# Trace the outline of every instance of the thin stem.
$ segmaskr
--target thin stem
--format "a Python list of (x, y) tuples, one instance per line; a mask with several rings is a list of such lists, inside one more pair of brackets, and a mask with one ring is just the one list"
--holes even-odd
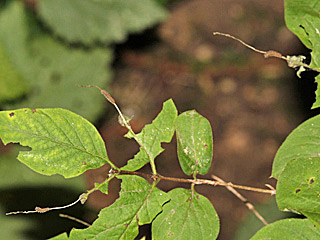
[(89, 195), (93, 192), (98, 190), (102, 185), (110, 181), (120, 173), (114, 172), (112, 169), (108, 172), (110, 173), (108, 178), (107, 178), (101, 183), (97, 185), (93, 188), (87, 191), (87, 193), (84, 193), (83, 196), (83, 201), (82, 199), (81, 203), (84, 204)]
[(243, 45), (252, 50), (258, 53), (265, 54), (268, 52), (261, 50), (259, 50), (241, 40), (240, 39), (233, 36), (229, 34), (217, 32), (213, 32), (213, 35), (218, 35), (227, 37), (235, 40), (239, 42)]
[(269, 194), (271, 195), (275, 195), (277, 190), (273, 189), (264, 189), (246, 186), (238, 185), (236, 185), (230, 182), (224, 182), (224, 183), (217, 181), (205, 179), (195, 179), (197, 180), (191, 179), (185, 179), (181, 178), (167, 177), (160, 175), (159, 174), (155, 176), (156, 175), (147, 174), (138, 172), (124, 171), (120, 170), (120, 174), (125, 174), (138, 175), (146, 178), (150, 178), (154, 179), (155, 178), (159, 178), (162, 180), (164, 180), (176, 182), (192, 183), (196, 185), (205, 184), (205, 185), (218, 186), (227, 186), (243, 190), (256, 192)]
[(92, 225), (84, 221), (68, 215), (64, 214), (59, 214), (59, 217), (66, 218), (77, 222), (89, 227)]
[(49, 207), (43, 208), (39, 207), (35, 207), (35, 210), (29, 211), (19, 211), (6, 213), (6, 215), (24, 214), (39, 213), (45, 213), (54, 210), (59, 210), (63, 209), (68, 208), (78, 203), (79, 201), (82, 202), (84, 197), (84, 194), (81, 194), (77, 200), (72, 203), (69, 204), (64, 206), (58, 207)]
[[(150, 161), (151, 168), (154, 175), (158, 175), (157, 174), (155, 163), (154, 161), (147, 150), (143, 144), (139, 139), (135, 133), (132, 129), (129, 123), (125, 118), (122, 113), (120, 109), (113, 98), (112, 97), (108, 92), (95, 85), (79, 85), (80, 87), (89, 88), (93, 87), (98, 89), (103, 96), (113, 105), (119, 114), (120, 117), (124, 125), (129, 131), (132, 135), (135, 140), (139, 145), (140, 147), (144, 149), (147, 154)], [(119, 170), (119, 168), (115, 167), (112, 168)]]
[[(228, 186), (224, 186), (232, 193), (245, 204), (248, 209), (253, 212), (254, 215), (265, 225), (269, 225), (268, 223), (260, 214), (255, 208), (253, 204), (252, 204), (242, 195), (232, 187)], [(222, 179), (214, 175), (210, 176), (215, 180), (222, 183), (225, 183)]]
[(213, 32), (213, 35), (217, 35), (224, 36), (230, 38), (239, 42), (243, 45), (252, 50), (258, 53), (263, 54), (265, 58), (275, 57), (286, 61), (289, 67), (296, 68), (294, 67), (301, 66), (310, 69), (317, 72), (320, 72), (320, 69), (314, 68), (302, 62), (302, 59), (301, 61), (296, 63), (293, 66), (291, 63), (291, 56), (284, 56), (280, 53), (276, 51), (273, 50), (265, 51), (257, 49), (241, 40), (240, 39), (229, 34), (217, 32)]

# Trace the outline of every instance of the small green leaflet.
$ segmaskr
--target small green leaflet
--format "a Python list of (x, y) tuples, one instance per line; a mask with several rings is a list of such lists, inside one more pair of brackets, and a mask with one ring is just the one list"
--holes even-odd
[(33, 149), (30, 151), (20, 151), (18, 158), (19, 160), (35, 171), (45, 175), (59, 174), (67, 178), (78, 176), (88, 169), (95, 169), (107, 163), (112, 164), (108, 158), (103, 140), (94, 126), (89, 122), (83, 118), (67, 110), (61, 109), (40, 109), (32, 110), (28, 108), (11, 111), (4, 111), (0, 112), (0, 137), (4, 144), (12, 143), (19, 143), (23, 146), (28, 146)]
[(256, 233), (250, 240), (313, 240), (320, 239), (320, 233), (314, 226), (312, 222), (307, 219), (285, 219), (273, 223), (263, 228)]
[(191, 240), (195, 239), (208, 240), (216, 239), (219, 232), (219, 219), (217, 214), (210, 201), (203, 196), (197, 193), (192, 194), (191, 190), (179, 188), (176, 188), (168, 193), (171, 199), (170, 202), (166, 203), (163, 208), (163, 212), (153, 221), (152, 228), (152, 240), (165, 240), (169, 239), (176, 240)]
[[(141, 225), (150, 223), (158, 213), (162, 211), (162, 205), (169, 200), (169, 198), (166, 193), (161, 191), (155, 187), (155, 184), (150, 185), (146, 180), (138, 176), (127, 175), (117, 176), (117, 178), (122, 179), (120, 197), (113, 204), (101, 211), (97, 220), (91, 226), (86, 229), (80, 230), (72, 230), (68, 239), (84, 239), (91, 240), (89, 239), (105, 240), (134, 239), (138, 234), (138, 226)], [(66, 235), (60, 235), (53, 239), (66, 239)]]
[(320, 132), (320, 114), (304, 122), (295, 129), (287, 138), (283, 143), (278, 150), (273, 163), (272, 176), (278, 179), (288, 162), (294, 159), (304, 157), (313, 157), (320, 156), (320, 138), (319, 140)]
[(213, 153), (213, 139), (211, 127), (209, 121), (205, 118), (196, 112), (197, 111), (191, 110), (183, 113), (179, 115), (176, 121), (177, 150), (178, 154), (179, 162), (184, 173), (188, 175), (192, 174), (196, 171), (200, 174), (205, 174), (208, 172), (211, 165)]
[[(315, 68), (320, 69), (320, 20), (319, 16), (320, 12), (320, 4), (318, 0), (310, 0), (306, 1), (300, 0), (285, 0), (285, 18), (287, 27), (295, 34), (296, 34), (306, 47), (312, 50), (311, 54), (312, 58), (310, 66)], [(318, 85), (316, 92), (316, 100), (313, 105), (312, 109), (320, 106), (320, 89), (319, 85), (320, 81), (320, 76), (316, 76), (316, 81)]]
[(53, 1), (49, 0), (41, 0), (38, 4), (39, 14), (42, 19), (57, 35), (70, 42), (80, 42), (87, 45), (99, 42), (106, 44), (124, 41), (129, 33), (133, 33), (141, 31), (165, 19), (167, 15), (165, 9), (152, 0), (90, 0), (82, 1), (84, 0), (57, 0)]
[[(134, 171), (139, 169), (146, 164), (150, 162), (150, 157), (153, 161), (163, 150), (160, 143), (164, 142), (169, 143), (173, 137), (174, 131), (174, 126), (177, 115), (177, 110), (175, 106), (173, 101), (171, 99), (164, 102), (163, 107), (161, 111), (158, 116), (154, 119), (152, 123), (145, 126), (140, 133), (136, 135), (139, 140), (145, 148), (140, 147), (140, 151), (135, 155), (133, 159), (128, 161), (128, 164), (120, 170)], [(133, 138), (133, 136), (129, 131), (126, 137)]]
[(280, 176), (279, 180), (277, 184), (277, 192), (276, 197), (278, 206), (280, 210), (290, 210), (304, 214), (308, 216), (308, 214), (312, 214), (312, 220), (316, 222), (318, 227), (320, 226), (320, 157), (300, 157), (289, 162), (284, 170)]

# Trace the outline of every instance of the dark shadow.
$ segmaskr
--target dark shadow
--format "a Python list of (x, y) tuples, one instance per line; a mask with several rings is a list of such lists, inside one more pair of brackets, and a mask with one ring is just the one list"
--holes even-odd
[[(2, 209), (6, 212), (13, 212), (23, 210), (34, 210), (35, 206), (44, 207), (53, 207), (66, 205), (76, 200), (81, 193), (73, 191), (72, 189), (52, 187), (17, 188), (0, 189), (0, 204)], [(53, 211), (41, 214), (37, 213), (33, 214), (23, 214), (6, 216), (9, 218), (18, 218), (32, 223), (32, 226), (21, 234), (27, 239), (47, 239), (64, 232), (68, 232), (73, 228), (85, 228), (85, 226), (69, 219), (59, 217), (60, 212), (61, 213), (69, 215), (85, 221), (84, 217), (89, 210), (79, 203), (67, 209)]]
[[(317, 88), (317, 84), (315, 82), (315, 77), (320, 73), (308, 69), (307, 70), (301, 73), (301, 78), (300, 78), (296, 75), (294, 80), (293, 78), (294, 84), (295, 94), (299, 104), (298, 108), (302, 115), (303, 117), (304, 115), (306, 120), (320, 113), (320, 109), (311, 109), (312, 106), (315, 101), (315, 92)], [(302, 51), (301, 55), (307, 56), (307, 59), (305, 61), (306, 64), (309, 64), (311, 59), (310, 52), (307, 48), (303, 48)], [(298, 68), (296, 71), (297, 72)]]

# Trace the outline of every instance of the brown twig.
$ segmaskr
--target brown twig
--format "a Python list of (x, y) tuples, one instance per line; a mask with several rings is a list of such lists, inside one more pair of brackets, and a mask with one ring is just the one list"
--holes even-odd
[(92, 225), (84, 221), (68, 215), (64, 214), (59, 214), (60, 217), (66, 218), (77, 222), (89, 227)]
[(265, 51), (257, 49), (241, 40), (240, 39), (229, 34), (217, 32), (213, 32), (213, 35), (218, 35), (230, 38), (239, 42), (243, 45), (252, 50), (258, 53), (263, 54), (265, 58), (275, 57), (276, 58), (282, 59), (286, 61), (289, 67), (294, 68), (301, 66), (300, 67), (308, 68), (314, 71), (319, 72), (320, 72), (320, 70), (316, 68), (310, 67), (309, 65), (302, 62), (305, 57), (303, 56), (284, 56), (280, 53), (276, 51), (273, 50)]
[[(236, 185), (230, 182), (221, 182), (212, 180), (204, 179), (199, 179), (199, 178), (195, 180), (193, 179), (187, 179), (171, 177), (167, 177), (159, 175), (148, 174), (144, 173), (127, 171), (121, 171), (118, 173), (122, 174), (126, 174), (137, 175), (147, 178), (155, 179), (160, 178), (160, 180), (164, 180), (177, 182), (192, 183), (197, 185), (204, 184), (214, 186), (220, 186), (231, 187), (240, 189), (248, 191), (252, 191), (256, 192), (269, 194), (271, 195), (275, 195), (277, 190), (273, 189), (264, 189), (246, 186), (238, 185)], [(116, 169), (115, 172), (117, 172)]]
[[(255, 208), (253, 204), (251, 204), (248, 200), (232, 187), (228, 186), (226, 186), (227, 189), (243, 202), (249, 210), (253, 212), (253, 213), (264, 225), (268, 225), (268, 223), (260, 214)], [(214, 175), (210, 176), (215, 180), (222, 183), (225, 183), (222, 179)]]

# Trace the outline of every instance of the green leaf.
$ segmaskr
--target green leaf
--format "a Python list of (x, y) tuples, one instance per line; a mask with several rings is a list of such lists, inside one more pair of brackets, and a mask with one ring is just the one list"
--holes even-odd
[[(300, 157), (289, 162), (286, 166), (281, 175), (277, 184), (277, 192), (276, 197), (278, 206), (280, 210), (289, 210), (300, 213), (305, 214), (313, 214), (313, 218), (319, 225), (320, 221), (320, 202), (319, 198), (320, 190), (320, 157)], [(315, 218), (314, 214), (318, 214), (317, 218)]]
[(47, 175), (59, 174), (67, 178), (78, 176), (87, 170), (97, 168), (110, 161), (108, 158), (103, 140), (94, 126), (89, 122), (83, 118), (67, 110), (61, 109), (38, 109), (34, 110), (28, 109), (21, 109), (12, 111), (4, 111), (0, 112), (0, 136), (4, 144), (12, 142), (31, 147), (33, 151), (20, 151), (18, 159), (32, 169), (42, 174)]
[(69, 239), (67, 233), (64, 233), (60, 234), (52, 238), (49, 239), (51, 240), (64, 240)]
[(154, 1), (150, 0), (102, 0), (98, 1), (94, 0), (67, 0), (57, 0), (53, 1), (49, 0), (43, 0), (38, 3), (39, 13), (41, 18), (53, 29), (56, 34), (70, 42), (81, 42), (85, 44), (93, 44), (98, 41), (107, 44), (124, 41), (129, 33), (133, 33), (141, 31), (163, 20), (166, 16), (166, 11)]
[[(310, 66), (316, 68), (320, 69), (320, 20), (319, 16), (320, 12), (320, 6), (318, 0), (310, 0), (306, 1), (300, 0), (285, 0), (285, 18), (287, 27), (295, 34), (298, 36), (305, 46), (312, 50), (311, 57), (312, 55), (312, 60)], [(316, 81), (318, 85), (316, 92), (316, 101), (311, 108), (316, 108), (320, 106), (320, 90), (319, 86), (320, 80), (320, 76), (316, 77)]]
[(304, 122), (300, 125), (294, 130), (290, 134), (282, 144), (277, 152), (273, 163), (272, 176), (278, 179), (280, 175), (286, 166), (288, 162), (294, 159), (302, 157), (311, 157), (320, 156), (320, 141), (319, 137), (320, 133), (320, 114)]
[(121, 190), (119, 199), (117, 200), (111, 205), (100, 212), (99, 217), (89, 228), (82, 230), (72, 230), (69, 239), (104, 239), (112, 240), (115, 239), (134, 239), (138, 233), (138, 226), (141, 225), (150, 223), (158, 213), (162, 211), (162, 205), (169, 199), (166, 193), (161, 191), (155, 187), (155, 184), (150, 185), (147, 181), (140, 177), (127, 175), (118, 176), (116, 177), (122, 179)]
[(29, 107), (33, 108), (40, 107), (44, 108), (53, 107), (59, 107), (68, 109), (78, 113), (90, 120), (94, 120), (98, 117), (102, 110), (105, 102), (103, 98), (93, 90), (78, 88), (78, 84), (85, 85), (89, 84), (103, 86), (107, 84), (111, 76), (110, 64), (112, 59), (110, 49), (94, 48), (96, 49), (83, 49), (65, 45), (60, 41), (43, 32), (35, 20), (24, 10), (22, 2), (14, 1), (0, 14), (0, 41), (12, 63), (15, 63), (16, 69), (25, 80), (31, 91), (24, 101), (8, 107), (13, 108)]
[[(160, 146), (162, 142), (170, 142), (173, 136), (174, 132), (175, 126), (174, 126), (177, 115), (177, 110), (172, 100), (171, 99), (164, 102), (163, 107), (159, 115), (155, 118), (151, 124), (145, 126), (140, 133), (136, 135), (140, 142), (145, 148), (140, 148), (140, 151), (135, 155), (133, 159), (128, 161), (128, 164), (120, 170), (134, 171), (139, 169), (146, 164), (150, 162), (150, 159), (154, 160), (164, 149)], [(129, 132), (125, 137), (133, 138), (133, 135)]]
[(192, 110), (183, 113), (179, 115), (176, 121), (177, 150), (178, 154), (179, 162), (184, 173), (190, 175), (196, 172), (203, 175), (207, 173), (211, 165), (213, 153), (213, 139), (211, 127), (209, 121), (196, 112), (197, 111)]
[(280, 240), (278, 239), (285, 240), (303, 240), (320, 239), (320, 233), (308, 219), (285, 219), (273, 223), (263, 228), (254, 235), (250, 240)]
[(206, 239), (211, 240), (217, 238), (219, 231), (219, 219), (215, 210), (209, 200), (205, 197), (197, 193), (192, 194), (191, 190), (179, 188), (176, 188), (168, 193), (171, 199), (170, 202), (166, 203), (163, 208), (163, 212), (157, 216), (152, 225), (152, 240), (159, 240), (172, 239), (176, 240), (199, 239), (205, 240)]
[(14, 66), (10, 61), (1, 44), (0, 42), (0, 103), (5, 102), (3, 101), (13, 100), (27, 92), (27, 88), (23, 78), (20, 76), (19, 72), (17, 72)]
[(1, 177), (0, 184), (0, 188), (21, 187), (43, 186), (68, 187), (83, 192), (85, 189), (85, 184), (84, 180), (82, 176), (75, 178), (70, 179), (66, 179), (58, 175), (49, 177), (41, 175), (33, 171), (29, 168), (20, 162), (16, 160), (18, 153), (18, 149), (22, 150), (24, 147), (15, 147), (14, 150), (9, 153), (3, 154), (0, 155), (0, 173)]

